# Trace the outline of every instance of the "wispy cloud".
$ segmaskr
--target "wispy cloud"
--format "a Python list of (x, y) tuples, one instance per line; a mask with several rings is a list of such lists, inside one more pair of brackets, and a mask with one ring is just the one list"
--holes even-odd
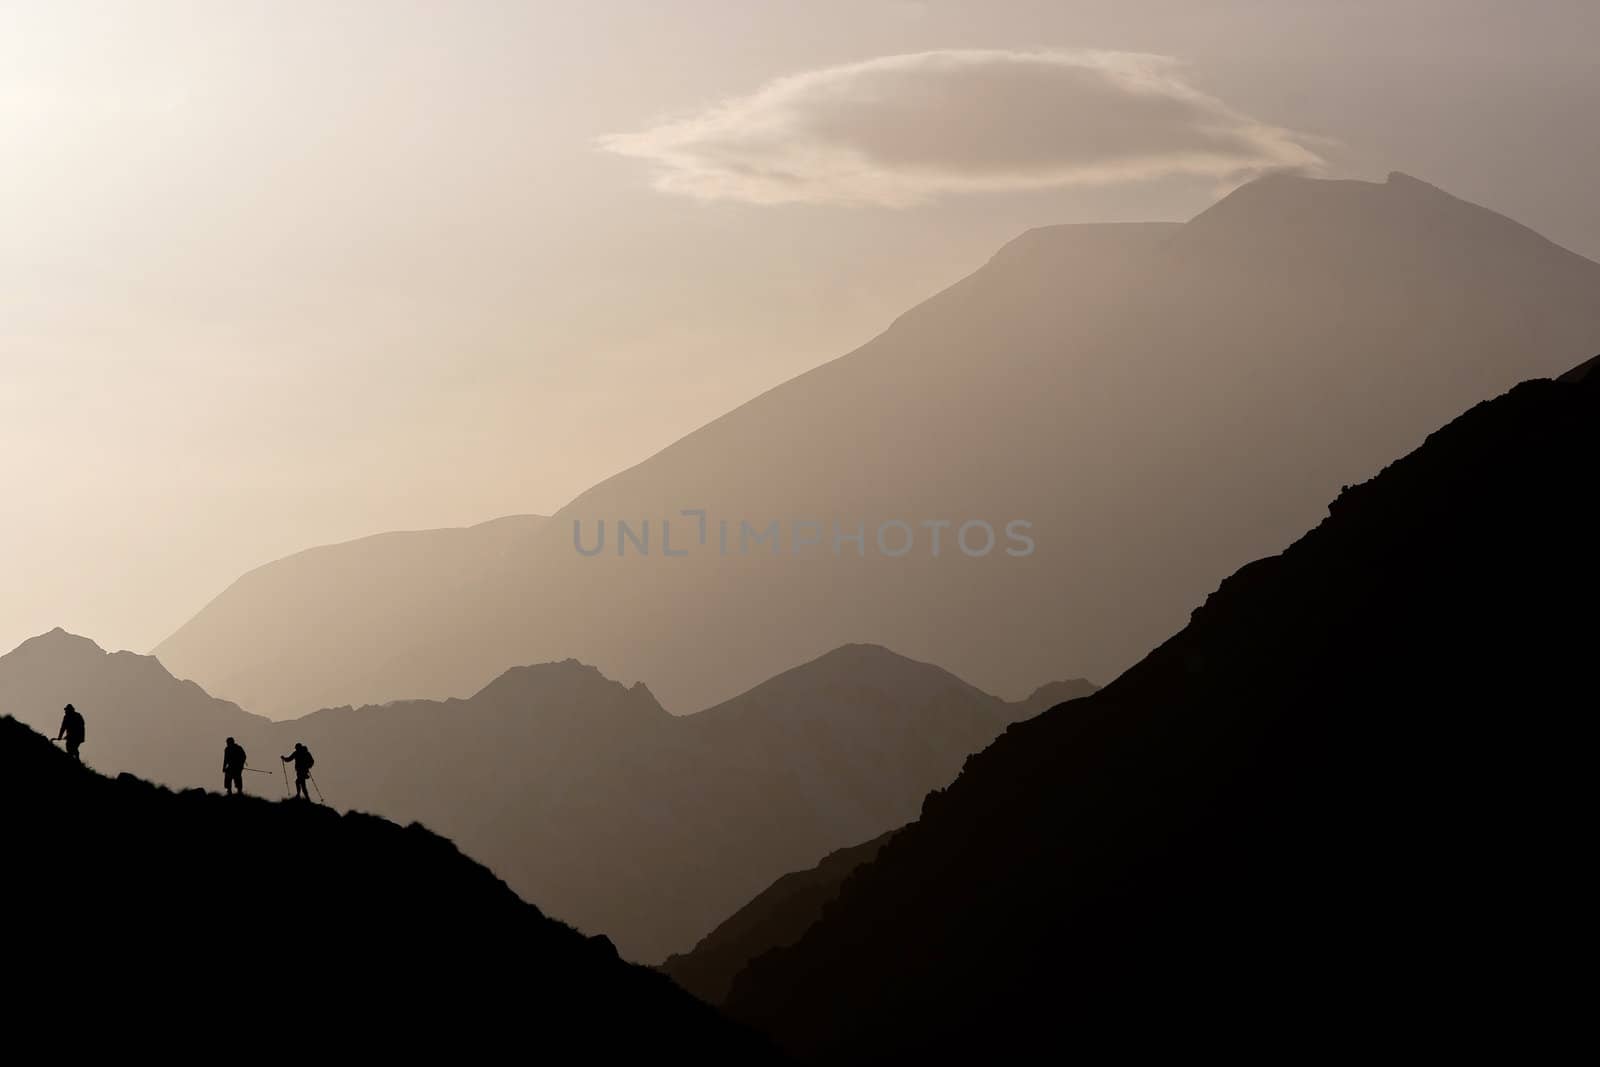
[(1298, 134), (1258, 122), (1186, 83), (1172, 57), (1115, 52), (960, 50), (885, 57), (780, 78), (743, 97), (637, 132), (606, 136), (599, 142), (605, 150), (655, 164), (655, 188), (673, 194), (765, 204), (802, 202), (912, 205), (949, 193), (1111, 183), (1177, 175), (1232, 181), (1278, 169), (1318, 170), (1323, 162)]

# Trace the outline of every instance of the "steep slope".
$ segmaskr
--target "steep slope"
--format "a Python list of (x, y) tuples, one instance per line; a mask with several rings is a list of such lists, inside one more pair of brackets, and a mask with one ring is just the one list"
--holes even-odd
[[(1244, 186), (1187, 224), (1061, 226), (1023, 234), (972, 276), (909, 312), (863, 348), (766, 393), (581, 496), (546, 524), (484, 594), (435, 611), (404, 611), (337, 658), (300, 638), (308, 615), (340, 615), (346, 606), (334, 598), (283, 613), (263, 591), (230, 591), (158, 649), (173, 670), (260, 711), (425, 694), (469, 694), (509, 664), (578, 657), (621, 679), (645, 679), (672, 711), (703, 707), (845, 642), (875, 642), (944, 666), (988, 691), (1013, 697), (1062, 672), (1112, 678), (1177, 627), (1219, 576), (1306, 530), (1341, 485), (1362, 481), (1465, 407), (1529, 377), (1556, 373), (1600, 350), (1600, 267), (1502, 217), (1400, 174), (1378, 183), (1275, 177)], [(956, 546), (959, 525), (977, 519), (992, 525), (995, 547), (971, 559)], [(617, 557), (618, 522), (650, 523), (651, 555)], [(1011, 557), (1004, 525), (1031, 521), (1032, 555)], [(742, 521), (758, 533), (779, 522), (781, 550), (754, 543), (740, 556)], [(588, 558), (574, 550), (574, 524), (589, 549), (607, 523), (605, 551)], [(889, 550), (916, 538), (904, 557), (882, 555), (874, 534), (885, 522)], [(948, 519), (937, 558), (925, 522)], [(664, 557), (662, 521), (670, 519), (674, 553)], [(981, 551), (987, 536), (971, 527), (967, 547)], [(729, 555), (719, 555), (721, 522), (728, 522)]]
[(1600, 356), (1596, 356), (1561, 376), (1559, 380), (1572, 383), (1587, 382), (1596, 376), (1596, 371), (1600, 369)]
[[(817, 866), (784, 875), (705, 936), (688, 952), (669, 957), (660, 967), (686, 990), (714, 1005), (722, 1003), (740, 970), (761, 953), (795, 942), (816, 920), (852, 871), (876, 856), (895, 832), (891, 830), (863, 844), (831, 851)], [(1081, 678), (1044, 684), (1025, 700), (1005, 707), (1001, 716), (1015, 722), (1095, 692), (1096, 686)], [(956, 773), (946, 754), (933, 751), (914, 723), (905, 723), (897, 740), (899, 758), (918, 751), (930, 763), (914, 781), (948, 782)], [(943, 672), (916, 674), (903, 669), (892, 679), (902, 697), (917, 694), (917, 704), (937, 716), (940, 702), (929, 686), (971, 689), (965, 682)], [(796, 732), (815, 728), (819, 717), (836, 717), (841, 705), (855, 705), (836, 687), (828, 700), (797, 708), (784, 722)], [(896, 753), (851, 748), (850, 759), (863, 770), (853, 784), (882, 792), (885, 784), (876, 769), (894, 765)], [(756, 764), (794, 772), (795, 754), (804, 745), (782, 745)], [(875, 650), (847, 646), (831, 656), (838, 661), (851, 661)], [(760, 700), (763, 689), (777, 688), (782, 676), (746, 695)], [(850, 803), (850, 791), (831, 798), (837, 803)], [(883, 692), (876, 704), (889, 704), (892, 694)], [(915, 789), (915, 782), (908, 782), (900, 797)]]
[(1322, 522), (1281, 554), (1253, 562), (1224, 581), (1179, 633), (1098, 694), (1013, 726), (844, 885), (837, 903), (796, 944), (756, 960), (736, 981), (728, 1008), (813, 1062), (883, 1062), (982, 1054), (1000, 1060), (1068, 1040), (1082, 1054), (1160, 1046), (1190, 1054), (1271, 1050), (1278, 1057), (1357, 1049), (1426, 1047), (1431, 1054), (1534, 1052), (1583, 1016), (1563, 957), (1589, 915), (1595, 884), (1581, 843), (1589, 834), (1583, 790), (1592, 746), (1592, 617), (1600, 584), (1593, 548), (1600, 538), (1591, 492), (1600, 455), (1600, 387), (1538, 380), (1468, 411), (1372, 480), (1341, 493)]
[[(317, 757), (316, 782), (331, 804), (429, 825), (487, 864), (524, 896), (584, 930), (609, 934), (627, 957), (653, 963), (690, 945), (775, 879), (831, 851), (899, 826), (914, 817), (925, 793), (951, 781), (967, 756), (989, 743), (1010, 722), (1041, 710), (1037, 699), (1011, 704), (982, 693), (939, 668), (868, 646), (843, 647), (703, 714), (677, 718), (666, 713), (642, 684), (626, 687), (575, 661), (511, 669), (468, 700), (397, 702), (381, 706), (327, 709), (294, 721), (267, 723), (171, 678), (153, 658), (105, 654), (90, 642), (57, 632), (0, 659), (0, 710), (22, 714), (54, 736), (61, 704), (73, 699), (89, 718), (88, 762), (106, 771), (134, 770), (175, 786), (219, 788), (222, 739), (232, 733), (273, 777), (246, 775), (247, 790), (277, 796), (285, 790), (277, 757), (303, 741)], [(1086, 693), (1094, 688), (1082, 681), (1050, 686), (1052, 693)]]
[(875, 858), (894, 831), (866, 843), (830, 853), (814, 867), (784, 875), (700, 941), (690, 953), (671, 955), (660, 968), (683, 987), (709, 1003), (720, 1004), (726, 997), (736, 976), (755, 958), (771, 950), (793, 944), (820, 918), (825, 907), (837, 898), (844, 880), (860, 866)]
[(71, 703), (87, 718), (87, 739), (81, 754), (86, 763), (110, 774), (129, 773), (174, 787), (201, 785), (221, 789), (221, 753), (225, 737), (234, 736), (246, 749), (255, 765), (278, 774), (276, 758), (270, 758), (271, 722), (211, 696), (194, 683), (175, 680), (155, 658), (127, 652), (107, 653), (92, 641), (58, 629), (27, 641), (0, 659), (0, 714), (8, 713), (50, 737), (57, 736), (64, 704)]
[[(815, 922), (850, 873), (875, 857), (894, 830), (865, 843), (828, 853), (816, 866), (784, 875), (700, 940), (690, 952), (670, 956), (660, 967), (682, 986), (710, 1003), (722, 1003), (735, 977), (755, 956), (793, 942)], [(889, 795), (881, 800), (888, 805), (915, 792), (917, 781), (948, 782), (957, 771), (948, 754), (927, 743), (926, 718), (913, 718), (867, 742), (847, 746), (848, 759), (859, 771), (844, 789), (816, 774), (809, 779), (821, 791), (815, 802), (829, 806), (849, 805), (862, 791)], [(840, 708), (857, 709), (861, 696), (850, 692), (861, 673), (849, 668), (880, 651), (867, 646), (847, 646), (826, 657), (843, 677), (822, 691), (810, 686), (801, 701), (792, 691), (783, 694), (784, 683), (804, 667), (769, 682), (740, 699), (754, 705), (775, 701), (790, 704), (776, 719), (786, 727), (783, 735), (768, 733), (767, 743), (747, 761), (765, 773), (787, 774), (806, 788), (802, 766), (811, 748), (797, 736), (815, 728), (819, 717), (839, 718)], [(903, 718), (908, 697), (916, 711), (935, 719), (955, 705), (949, 692), (972, 696), (973, 688), (945, 672), (911, 670), (923, 666), (904, 661), (891, 677), (879, 676), (879, 684), (893, 686), (868, 698), (875, 708), (892, 709), (897, 696)], [(1024, 701), (997, 709), (1001, 718), (1016, 722), (1062, 703), (1092, 694), (1098, 688), (1085, 680), (1077, 679), (1043, 685)], [(880, 769), (916, 758), (923, 763), (896, 792), (883, 778)], [(956, 720), (951, 727), (974, 741), (987, 731)], [(710, 725), (717, 717), (708, 712), (690, 721)], [(880, 721), (888, 721), (895, 712), (888, 710)], [(993, 699), (977, 693), (980, 702)]]
[[(775, 1060), (765, 1046), (651, 972), (621, 962), (604, 939), (587, 939), (524, 903), (484, 869), (426, 830), (309, 805), (166, 791), (127, 775), (113, 780), (85, 770), (9, 716), (0, 720), (0, 805), (6, 813), (8, 957), (19, 979), (7, 986), (8, 1019), (35, 1019), (41, 1040), (65, 1039), (77, 1051), (160, 1047), (163, 1056), (190, 1060), (270, 1036), (293, 1050), (362, 1055), (443, 1051), (475, 1058), (513, 1047), (566, 1060), (657, 1057), (662, 1047), (694, 1047), (696, 1059), (727, 1063)], [(264, 865), (283, 877), (255, 876)]]

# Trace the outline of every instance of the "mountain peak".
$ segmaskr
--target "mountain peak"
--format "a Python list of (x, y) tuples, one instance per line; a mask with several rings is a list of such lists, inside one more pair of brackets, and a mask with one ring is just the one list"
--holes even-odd
[(1092, 695), (1100, 688), (1086, 678), (1074, 678), (1049, 682), (1038, 687), (1020, 703), (1026, 713), (1036, 713), (1044, 711), (1063, 703)]
[(642, 681), (630, 687), (606, 677), (597, 667), (570, 657), (563, 660), (515, 667), (506, 670), (472, 697), (473, 702), (509, 702), (569, 706), (587, 713), (606, 707), (622, 705), (646, 709), (647, 713), (667, 714)]
[(22, 665), (49, 662), (60, 677), (69, 678), (75, 675), (85, 678), (106, 671), (126, 685), (137, 680), (159, 683), (194, 685), (179, 682), (156, 657), (125, 650), (109, 651), (91, 639), (58, 627), (25, 641), (10, 653), (0, 657), (0, 664)]
[(834, 660), (848, 660), (854, 662), (870, 662), (874, 661), (893, 662), (916, 662), (880, 644), (868, 642), (847, 642), (809, 662), (812, 665)]
[(845, 643), (774, 678), (764, 685), (786, 682), (790, 686), (800, 683), (808, 687), (820, 683), (825, 685), (838, 681), (854, 684), (899, 685), (932, 678), (960, 681), (942, 667), (910, 658), (879, 644), (871, 643)]
[(1401, 171), (1396, 170), (1388, 172), (1384, 184), (1402, 187), (1409, 185), (1439, 191), (1438, 187)]
[[(690, 712), (761, 685), (775, 670), (864, 635), (935, 662), (993, 693), (1058, 675), (1067, 649), (1074, 674), (1113, 678), (1180, 622), (1220, 575), (1314, 522), (1341, 485), (1361, 480), (1459, 411), (1532, 375), (1559, 374), (1600, 349), (1600, 268), (1507, 219), (1400, 174), (1385, 181), (1274, 176), (1247, 185), (1187, 224), (1066, 227), (1029, 231), (976, 272), (907, 312), (874, 340), (755, 398), (579, 496), (533, 540), (494, 553), (454, 536), (451, 549), (386, 556), (380, 542), (360, 570), (285, 568), (228, 592), (158, 652), (172, 669), (274, 715), (327, 704), (470, 693), (510, 665), (581, 654), (630, 680), (644, 677), (673, 711)], [(592, 537), (619, 516), (651, 517), (658, 556), (663, 518), (691, 499), (710, 516), (840, 516), (840, 531), (855, 516), (1028, 518), (1042, 550), (1025, 559), (1006, 556), (1003, 536), (986, 561), (929, 557), (933, 531), (918, 527), (906, 568), (880, 560), (868, 532), (864, 560), (810, 560), (791, 552), (746, 557), (732, 582), (714, 550), (645, 573), (612, 552), (574, 566), (573, 531)], [(674, 544), (690, 530), (675, 517)]]
[(90, 639), (70, 632), (59, 626), (47, 632), (25, 640), (3, 659), (15, 656), (40, 655), (45, 654), (55, 656), (101, 657), (107, 655), (106, 650)]
[(688, 717), (702, 726), (731, 718), (775, 714), (783, 718), (813, 720), (820, 716), (853, 719), (863, 701), (876, 705), (884, 694), (893, 694), (893, 701), (907, 706), (939, 704), (957, 694), (972, 705), (999, 706), (1003, 703), (939, 666), (907, 657), (881, 645), (849, 642), (779, 674), (733, 698)]
[(1320, 178), (1285, 172), (1269, 174), (1242, 185), (1196, 218), (1200, 219), (1219, 211), (1225, 215), (1227, 205), (1255, 206), (1263, 204), (1288, 205), (1295, 204), (1307, 208), (1334, 209), (1336, 205), (1359, 206), (1374, 210), (1380, 204), (1408, 203), (1414, 208), (1419, 201), (1433, 200), (1443, 204), (1461, 205), (1489, 215), (1497, 214), (1463, 200), (1434, 184), (1396, 169), (1388, 173), (1382, 182), (1350, 178)]

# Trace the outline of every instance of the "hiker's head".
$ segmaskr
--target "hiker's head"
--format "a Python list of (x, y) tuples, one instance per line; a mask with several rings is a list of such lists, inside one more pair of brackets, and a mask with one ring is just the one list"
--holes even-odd
[(64, 706), (63, 711), (70, 713), (75, 711), (74, 706), (70, 703)]
[(235, 743), (233, 737), (228, 737), (226, 740), (226, 744), (231, 746)]
[(294, 747), (296, 751), (301, 751), (305, 749), (304, 744), (300, 742), (296, 742)]

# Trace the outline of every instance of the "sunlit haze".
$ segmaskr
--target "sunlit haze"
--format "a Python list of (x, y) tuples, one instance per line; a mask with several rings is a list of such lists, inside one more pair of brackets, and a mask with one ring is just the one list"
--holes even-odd
[[(113, 648), (151, 649), (245, 570), (307, 547), (393, 529), (464, 525), (514, 513), (546, 513), (753, 396), (870, 339), (905, 309), (979, 267), (1004, 243), (1030, 227), (1063, 222), (1187, 219), (1262, 167), (1375, 179), (1399, 168), (1518, 219), (1580, 254), (1600, 257), (1600, 211), (1596, 210), (1599, 9), (1589, 3), (814, 3), (89, 3), (19, 1), (0, 6), (0, 559), (0, 647), (61, 624)], [(1170, 81), (1161, 98), (1138, 97), (1116, 76)], [(788, 185), (750, 173), (799, 165)], [(1001, 110), (951, 115), (953, 97)]]

